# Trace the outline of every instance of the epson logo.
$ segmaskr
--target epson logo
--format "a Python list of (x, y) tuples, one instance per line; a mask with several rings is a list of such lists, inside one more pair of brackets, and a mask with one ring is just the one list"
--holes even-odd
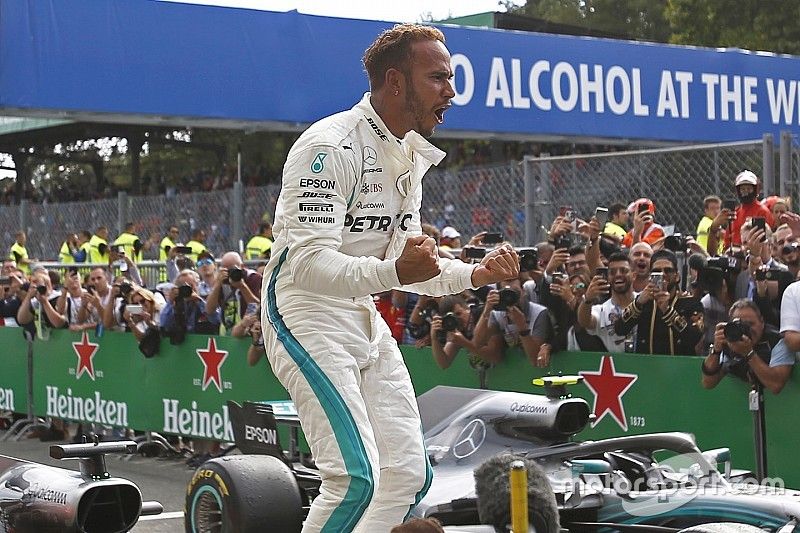
[(329, 199), (333, 198), (334, 194), (332, 193), (326, 193), (311, 191), (305, 191), (300, 195), (296, 197), (301, 198), (310, 198)]
[(300, 202), (299, 207), (300, 211), (311, 212), (333, 212), (333, 204), (323, 203), (306, 203)]
[(524, 413), (543, 414), (547, 414), (547, 407), (538, 405), (526, 404), (520, 404), (516, 402), (513, 402), (510, 407), (510, 411)]
[(376, 124), (372, 119), (371, 117), (366, 117), (367, 120), (370, 125), (378, 137), (382, 139), (383, 141), (388, 142), (388, 138)]
[(265, 428), (245, 425), (245, 439), (247, 440), (260, 442), (266, 444), (277, 445), (278, 441), (277, 432), (275, 429)]
[(301, 188), (332, 189), (334, 189), (336, 182), (333, 180), (329, 180), (314, 178), (301, 178), (299, 184)]

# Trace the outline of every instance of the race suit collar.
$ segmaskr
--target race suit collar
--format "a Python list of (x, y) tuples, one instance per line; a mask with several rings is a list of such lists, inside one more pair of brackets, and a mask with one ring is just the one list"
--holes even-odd
[[(412, 154), (415, 153), (424, 158), (434, 165), (438, 165), (446, 155), (446, 153), (433, 145), (426, 139), (416, 131), (410, 130), (396, 145), (392, 142), (388, 142), (386, 148), (391, 151), (396, 153), (397, 156), (409, 162), (413, 161)], [(379, 115), (374, 109), (370, 102), (371, 92), (366, 92), (361, 100), (355, 107), (373, 121), (378, 130), (386, 133), (390, 139), (394, 139), (394, 137)]]

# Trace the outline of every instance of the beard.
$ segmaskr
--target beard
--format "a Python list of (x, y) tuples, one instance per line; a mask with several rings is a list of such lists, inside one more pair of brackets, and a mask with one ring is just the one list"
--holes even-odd
[(616, 294), (625, 294), (631, 289), (632, 283), (630, 280), (626, 280), (626, 282), (620, 287), (619, 287), (615, 284), (612, 285), (612, 292)]
[(749, 204), (754, 202), (756, 198), (756, 193), (754, 192), (746, 195), (737, 194), (737, 195), (739, 199), (742, 204)]
[(433, 128), (425, 129), (424, 124), (424, 115), (423, 105), (412, 85), (409, 83), (406, 93), (405, 99), (406, 111), (411, 119), (411, 129), (412, 129), (421, 135), (426, 138), (430, 137), (433, 133)]

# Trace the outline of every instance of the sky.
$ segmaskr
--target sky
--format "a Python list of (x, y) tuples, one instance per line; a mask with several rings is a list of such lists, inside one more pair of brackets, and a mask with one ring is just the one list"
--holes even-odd
[[(302, 0), (169, 0), (175, 1), (275, 11), (287, 11), (295, 9), (302, 13), (308, 14), (363, 19), (403, 22), (417, 22), (428, 19), (428, 14), (432, 14), (433, 20), (440, 20), (445, 18), (492, 11), (505, 11), (498, 0), (352, 0), (342, 1)], [(525, 1), (517, 0), (514, 2), (519, 5)]]

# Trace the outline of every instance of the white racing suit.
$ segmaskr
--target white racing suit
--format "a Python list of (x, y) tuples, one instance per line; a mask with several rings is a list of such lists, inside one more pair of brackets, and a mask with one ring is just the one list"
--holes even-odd
[[(266, 352), (273, 371), (295, 401), (305, 435), (322, 478), (321, 495), (313, 501), (303, 532), (385, 532), (403, 521), (429, 488), (432, 472), (423, 443), (419, 414), (412, 384), (401, 354), (387, 326), (374, 305), (371, 295), (401, 286), (394, 265), (408, 237), (420, 235), (421, 178), (432, 164), (438, 164), (445, 155), (415, 132), (409, 132), (401, 142), (395, 139), (371, 106), (368, 92), (356, 107), (317, 122), (301, 135), (290, 151), (283, 171), (282, 188), (276, 209), (272, 255), (264, 274), (262, 317)], [(471, 286), (472, 265), (440, 258), (441, 274), (429, 281), (401, 288), (434, 296), (457, 293)]]

